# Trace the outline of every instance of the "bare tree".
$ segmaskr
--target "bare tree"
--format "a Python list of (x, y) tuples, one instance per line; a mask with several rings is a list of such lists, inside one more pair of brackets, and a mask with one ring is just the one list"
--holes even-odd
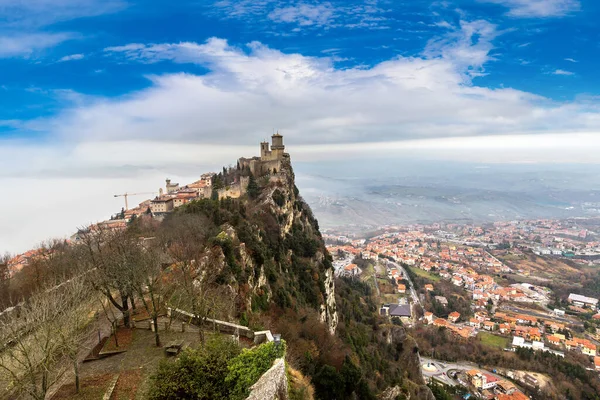
[(154, 325), (155, 339), (155, 343), (157, 347), (161, 347), (158, 321), (158, 317), (164, 310), (165, 299), (169, 296), (171, 289), (168, 272), (165, 267), (169, 265), (167, 256), (152, 242), (144, 246), (140, 242), (136, 247), (138, 266), (136, 269), (135, 292), (141, 301), (152, 320)]
[(137, 261), (138, 254), (136, 250), (138, 240), (126, 231), (113, 230), (96, 227), (80, 229), (82, 241), (81, 247), (83, 250), (79, 259), (80, 268), (87, 273), (88, 280), (94, 288), (104, 295), (122, 314), (125, 326), (130, 326), (130, 306), (135, 284)]
[(4, 308), (4, 307), (8, 306), (10, 301), (10, 282), (11, 272), (9, 268), (9, 261), (11, 260), (11, 256), (7, 253), (3, 255), (0, 255), (0, 313)]
[[(160, 231), (159, 239), (167, 254), (174, 262), (172, 273), (173, 280), (179, 283), (178, 290), (173, 292), (173, 299), (187, 307), (198, 320), (199, 324), (203, 325), (211, 312), (211, 287), (214, 282), (216, 274), (212, 264), (217, 259), (208, 246), (209, 228), (211, 224), (204, 216), (189, 214), (186, 215), (176, 215), (164, 223)], [(202, 341), (204, 341), (203, 329), (199, 329)]]
[(0, 321), (0, 343), (4, 346), (0, 354), (0, 380), (8, 382), (8, 390), (18, 394), (26, 394), (37, 400), (44, 400), (49, 389), (67, 372), (69, 363), (64, 360), (73, 359), (79, 349), (85, 333), (86, 317), (89, 312), (88, 292), (81, 278), (74, 278), (70, 280), (50, 287), (33, 294), (25, 303), (21, 304), (17, 312), (6, 314)]

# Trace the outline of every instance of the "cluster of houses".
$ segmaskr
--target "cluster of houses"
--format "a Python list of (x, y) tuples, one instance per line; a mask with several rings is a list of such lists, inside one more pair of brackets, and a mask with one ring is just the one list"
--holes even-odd
[(396, 289), (399, 294), (405, 294), (407, 289), (406, 285), (402, 283), (398, 283), (400, 281), (404, 279), (404, 277), (401, 271), (400, 271), (396, 268), (388, 268), (388, 278), (393, 279), (393, 281), (397, 283)]
[(26, 252), (13, 257), (8, 262), (8, 269), (10, 276), (12, 276), (21, 270), (28, 265), (37, 257), (42, 256), (43, 249), (36, 249), (34, 250), (30, 250)]
[[(555, 350), (556, 349), (571, 351), (579, 351), (583, 354), (593, 357), (597, 355), (597, 347), (594, 343), (587, 339), (574, 337), (568, 331), (564, 323), (551, 320), (542, 320), (531, 316), (518, 314), (514, 315), (497, 312), (494, 316), (495, 321), (500, 322), (499, 331), (501, 333), (514, 335), (512, 345), (514, 347), (519, 347), (530, 348), (534, 350), (548, 351), (561, 356), (565, 356), (563, 352)], [(567, 339), (567, 335), (572, 338)]]
[[(445, 327), (460, 337), (466, 339), (477, 335), (480, 330), (512, 338), (512, 348), (529, 348), (536, 351), (548, 351), (563, 357), (565, 351), (575, 351), (594, 358), (595, 368), (600, 369), (596, 345), (591, 340), (574, 337), (564, 324), (565, 310), (554, 310), (554, 315), (564, 318), (555, 319), (551, 316), (542, 319), (529, 315), (496, 311), (497, 306), (503, 302), (547, 304), (552, 292), (547, 288), (526, 283), (514, 284), (505, 287), (497, 284), (492, 276), (493, 273), (514, 272), (485, 249), (457, 243), (460, 235), (448, 234), (447, 240), (437, 240), (441, 231), (432, 234), (422, 227), (416, 230), (388, 232), (366, 241), (348, 239), (341, 245), (333, 246), (330, 251), (340, 250), (366, 259), (376, 260), (385, 257), (438, 276), (467, 291), (472, 297), (472, 308), (475, 312), (473, 317), (463, 321), (457, 312), (450, 313), (447, 318), (439, 318), (429, 311), (425, 312), (422, 323), (438, 327)], [(539, 240), (539, 236), (543, 231), (542, 241), (550, 241), (549, 235), (564, 234), (560, 223), (539, 221), (525, 224), (498, 224), (496, 229), (504, 234), (493, 235), (493, 239), (501, 241), (505, 234), (516, 240)], [(594, 312), (598, 310), (599, 300), (572, 293), (568, 299), (571, 310), (579, 312)], [(381, 314), (410, 319), (410, 308), (399, 305), (386, 305), (380, 310)], [(388, 267), (388, 277), (395, 281), (397, 293), (403, 294), (410, 290), (401, 281), (405, 278), (400, 271)], [(487, 234), (472, 227), (462, 227), (473, 237)], [(562, 244), (574, 244), (578, 239), (552, 238)], [(447, 306), (447, 300), (441, 296), (435, 296), (436, 301)], [(424, 291), (434, 291), (434, 284), (425, 284)], [(600, 313), (592, 317), (600, 320)]]
[(443, 327), (448, 329), (455, 334), (461, 337), (466, 339), (473, 336), (477, 335), (477, 330), (470, 326), (466, 324), (458, 324), (461, 314), (455, 311), (450, 313), (446, 319), (436, 317), (432, 312), (425, 312), (422, 322), (427, 325), (432, 325), (438, 327)]
[(472, 369), (465, 373), (468, 383), (478, 390), (482, 398), (490, 400), (525, 400), (529, 398), (517, 389), (517, 388), (513, 383), (508, 380), (499, 378), (494, 375), (484, 371), (480, 371), (476, 369)]
[(581, 263), (600, 258), (600, 242), (589, 240), (589, 230), (584, 227), (578, 228), (575, 220), (542, 220), (497, 222), (487, 227), (447, 223), (415, 224), (403, 226), (386, 226), (380, 227), (385, 233), (371, 239), (366, 246), (349, 239), (344, 234), (335, 233), (325, 237), (346, 239), (344, 244), (350, 252), (353, 248), (362, 252), (365, 258), (376, 257), (380, 255), (390, 256), (409, 265), (414, 265), (420, 262), (433, 267), (439, 262), (457, 263), (488, 271), (495, 274), (511, 272), (511, 268), (505, 265), (486, 249), (491, 249), (495, 254), (501, 246), (512, 245), (508, 252), (517, 256), (522, 256), (527, 248), (532, 252), (541, 255), (572, 258)]

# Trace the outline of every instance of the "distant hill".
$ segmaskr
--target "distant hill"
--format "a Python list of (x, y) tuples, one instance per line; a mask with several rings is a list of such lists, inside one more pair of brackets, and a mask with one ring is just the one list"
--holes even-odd
[(319, 219), (322, 227), (373, 226), (397, 223), (427, 223), (445, 221), (468, 222), (483, 222), (503, 220), (543, 218), (563, 218), (600, 215), (600, 204), (599, 177), (593, 169), (565, 167), (565, 171), (544, 171), (544, 167), (519, 169), (512, 166), (495, 166), (479, 168), (475, 165), (443, 165), (435, 162), (425, 166), (415, 161), (415, 165), (403, 163), (402, 168), (384, 164), (378, 173), (373, 173), (372, 166), (367, 166), (364, 172), (358, 173), (346, 164), (347, 172), (341, 167), (324, 168), (316, 171), (310, 166), (303, 165), (299, 183), (305, 198)]

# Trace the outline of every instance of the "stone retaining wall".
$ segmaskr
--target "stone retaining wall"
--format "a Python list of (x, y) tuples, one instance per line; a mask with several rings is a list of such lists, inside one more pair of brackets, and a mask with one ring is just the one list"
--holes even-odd
[[(267, 341), (273, 341), (273, 337), (270, 331), (266, 331), (254, 332), (248, 327), (224, 321), (207, 318), (205, 324), (206, 325), (210, 324), (217, 327), (220, 332), (230, 334), (236, 334), (255, 340), (255, 343), (260, 343)], [(200, 325), (200, 319), (195, 316), (191, 313), (183, 310), (168, 308), (168, 315), (171, 317), (182, 319), (196, 325)], [(260, 340), (257, 342), (257, 334)]]
[(288, 383), (284, 359), (281, 358), (276, 360), (271, 368), (261, 376), (261, 377), (250, 389), (251, 391), (249, 397), (245, 400), (288, 400)]

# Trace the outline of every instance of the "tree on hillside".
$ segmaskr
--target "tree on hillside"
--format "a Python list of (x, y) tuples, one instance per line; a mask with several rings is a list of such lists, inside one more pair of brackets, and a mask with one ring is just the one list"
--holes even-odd
[[(170, 275), (173, 281), (178, 283), (178, 289), (172, 292), (171, 303), (179, 304), (197, 317), (201, 326), (214, 309), (214, 302), (218, 297), (213, 289), (217, 272), (217, 266), (213, 265), (217, 258), (208, 245), (212, 223), (206, 216), (195, 214), (186, 214), (184, 215), (175, 215), (164, 223), (159, 234), (159, 240), (174, 264), (170, 271)], [(200, 334), (203, 340), (203, 332), (200, 328)]]
[(8, 253), (4, 255), (0, 255), (0, 312), (4, 307), (8, 306), (10, 299), (10, 277), (9, 262), (11, 258)]
[(248, 195), (251, 199), (255, 199), (259, 196), (260, 192), (260, 190), (255, 179), (253, 175), (249, 175), (249, 182), (247, 187), (247, 191)]
[(44, 288), (31, 296), (28, 301), (22, 304), (17, 312), (12, 312), (0, 318), (0, 343), (4, 348), (0, 358), (0, 380), (9, 383), (10, 396), (26, 395), (37, 400), (43, 400), (51, 387), (58, 382), (68, 369), (68, 360), (73, 361), (77, 373), (77, 353), (86, 334), (85, 327), (89, 312), (88, 305), (89, 294), (82, 278), (73, 279)]
[(170, 291), (167, 272), (163, 270), (163, 264), (166, 264), (167, 257), (152, 243), (144, 247), (140, 244), (136, 246), (137, 260), (136, 277), (134, 281), (134, 290), (144, 306), (154, 324), (155, 342), (157, 347), (161, 347), (158, 321), (158, 317), (164, 309), (164, 303)]
[(138, 239), (134, 237), (127, 231), (117, 231), (101, 228), (89, 229), (82, 230), (82, 244), (80, 248), (78, 261), (80, 269), (85, 274), (92, 287), (104, 295), (122, 314), (125, 326), (130, 327), (130, 307), (134, 291), (136, 275), (136, 269), (138, 265), (137, 255)]

